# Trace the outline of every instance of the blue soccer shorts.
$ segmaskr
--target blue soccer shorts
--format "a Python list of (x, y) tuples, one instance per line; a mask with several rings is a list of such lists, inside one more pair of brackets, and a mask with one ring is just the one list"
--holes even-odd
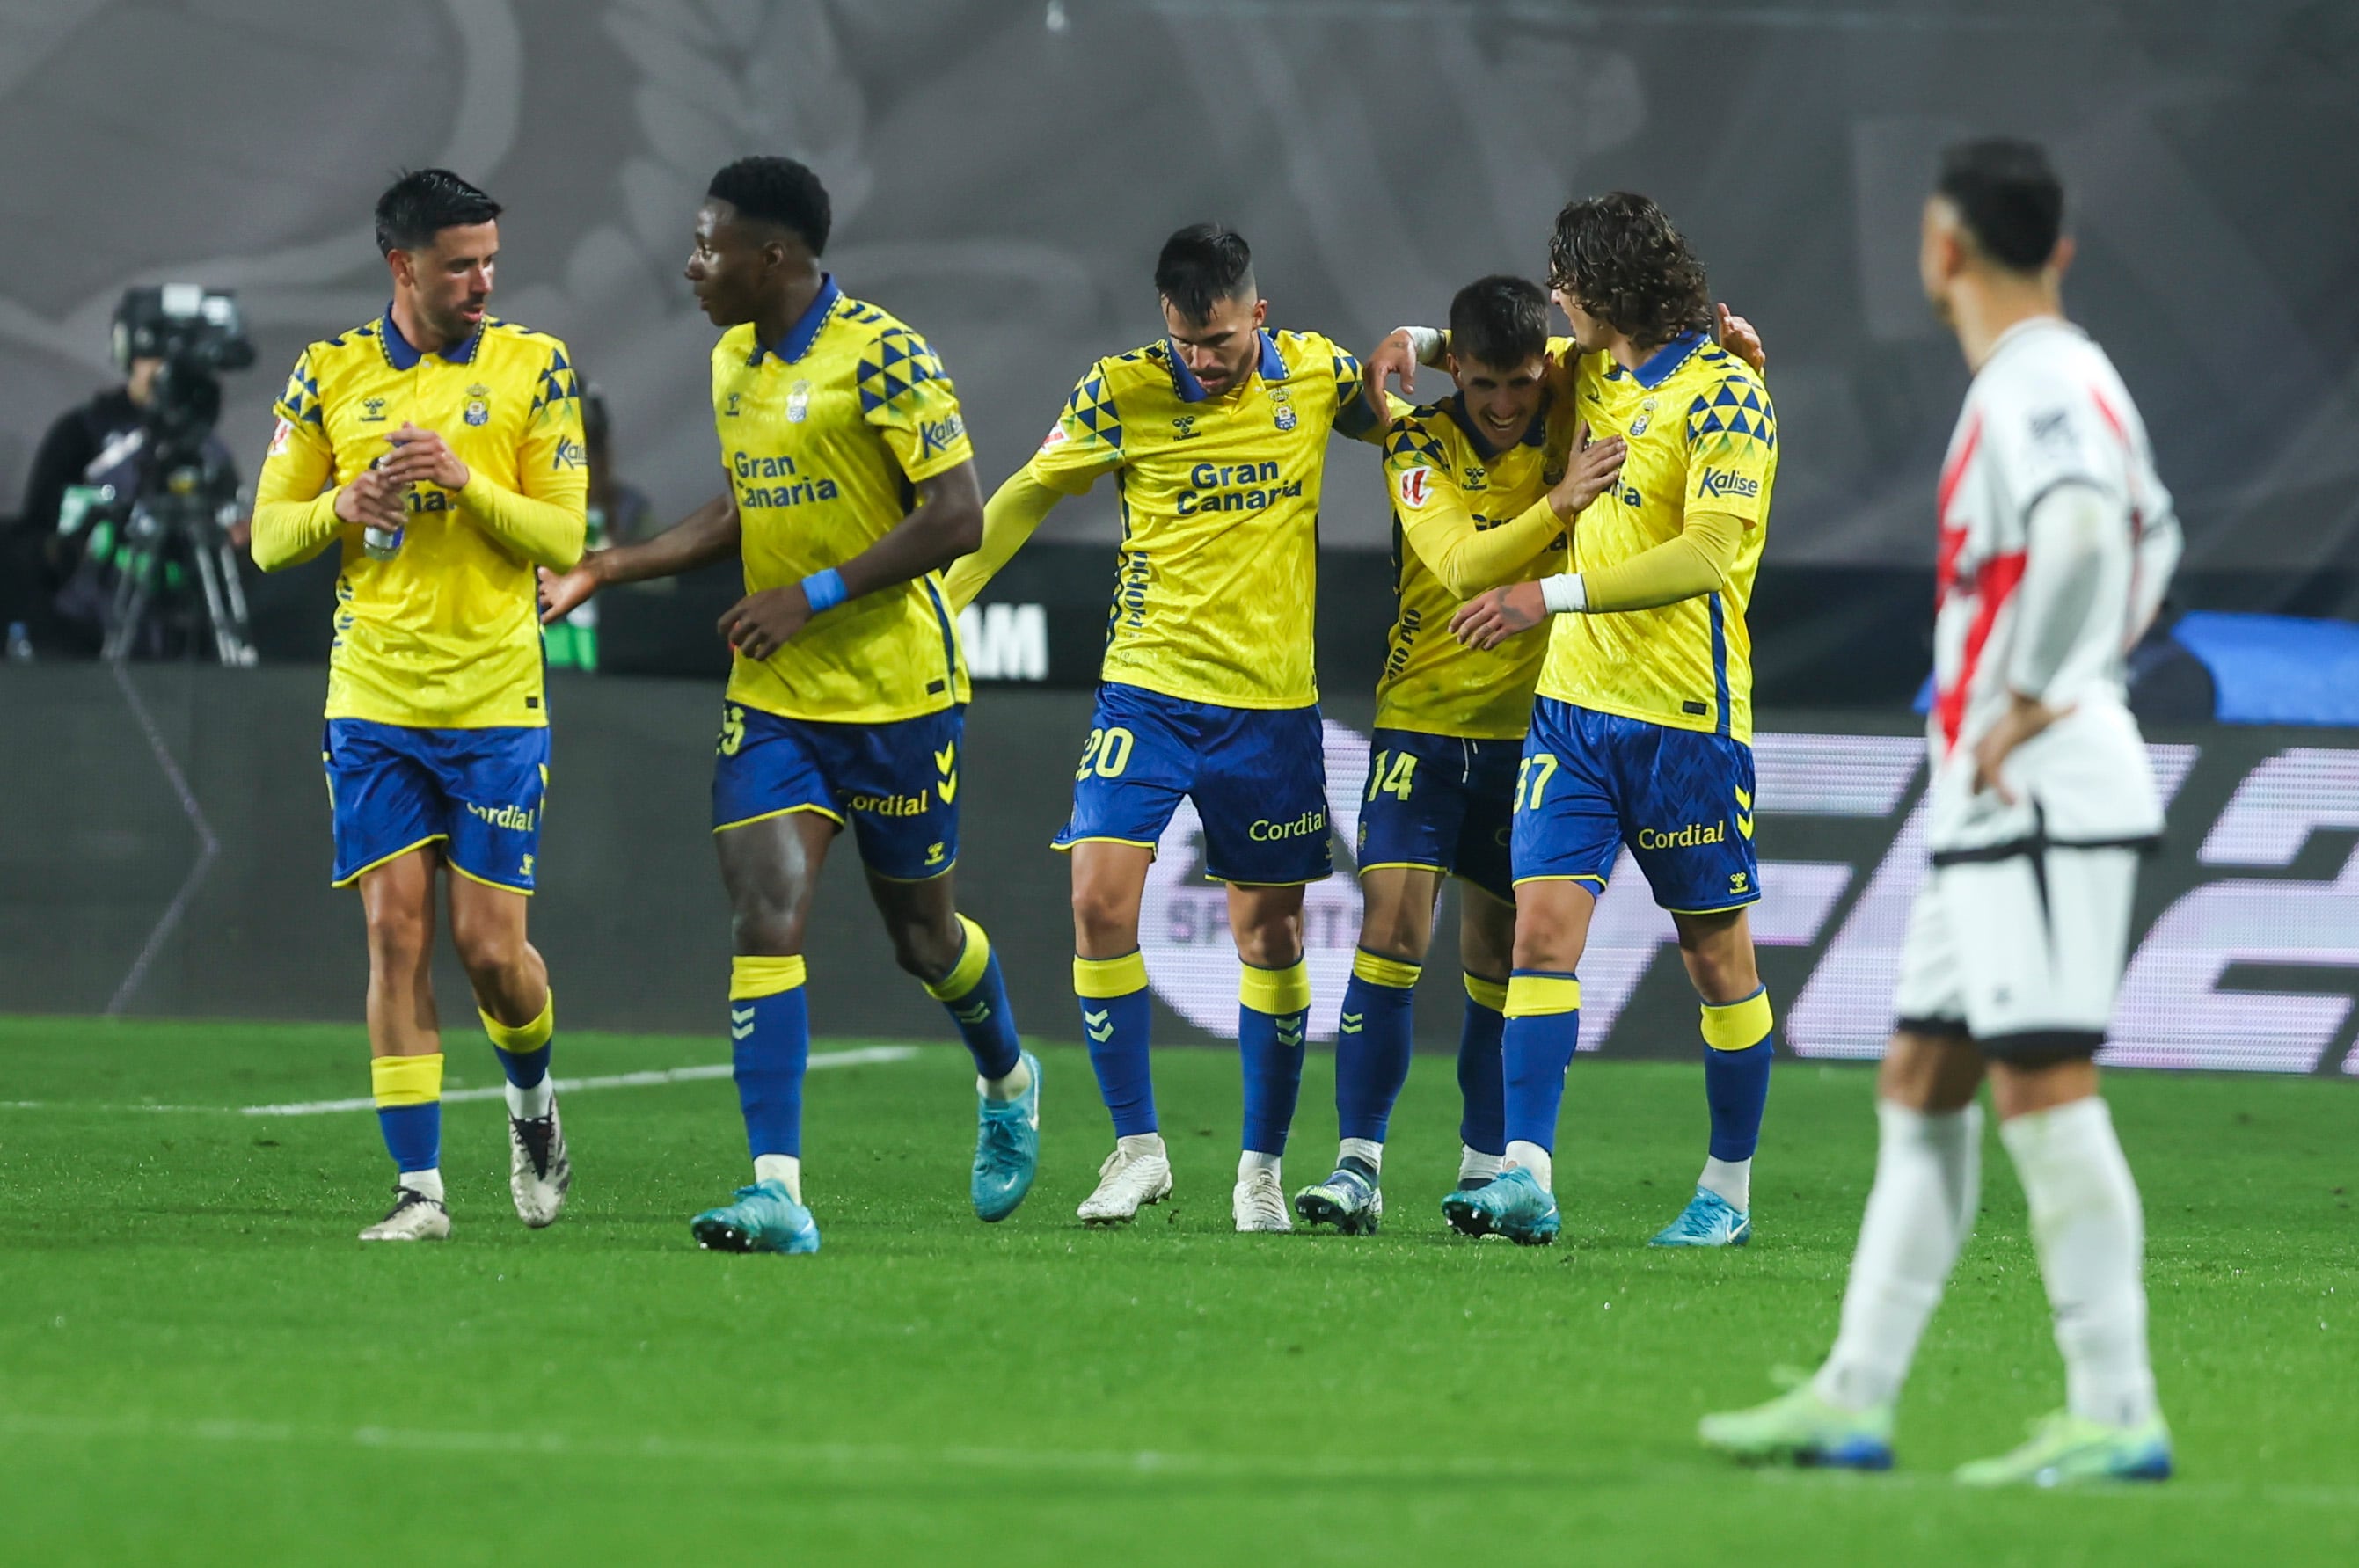
[(1052, 843), (1060, 850), (1083, 841), (1108, 840), (1156, 847), (1183, 795), (1193, 801), (1202, 823), (1206, 874), (1217, 881), (1255, 885), (1301, 884), (1323, 880), (1332, 871), (1324, 774), (1323, 730), (1318, 708), (1252, 709), (1180, 699), (1124, 684), (1101, 684), (1089, 736), (1076, 770), (1072, 814)]
[(712, 785), (712, 821), (715, 833), (796, 812), (810, 811), (852, 827), (861, 859), (870, 872), (891, 881), (924, 881), (951, 870), (958, 853), (958, 762), (962, 733), (962, 706), (898, 721), (853, 723), (799, 719), (732, 702), (724, 704)]
[(1540, 697), (1523, 751), (1513, 819), (1512, 855), (1515, 881), (1580, 880), (1602, 893), (1621, 848), (1628, 846), (1661, 908), (1681, 914), (1713, 914), (1749, 905), (1760, 897), (1753, 838), (1755, 773), (1751, 748), (1731, 738), (1606, 714)]
[(1369, 779), (1359, 814), (1356, 857), (1360, 872), (1388, 866), (1421, 868), (1456, 876), (1506, 902), (1513, 899), (1510, 849), (1511, 811), (1522, 748), (1520, 740), (1474, 740), (1380, 728), (1373, 735)]
[(429, 729), (335, 718), (326, 722), (322, 754), (332, 806), (334, 849), (332, 885), (348, 886), (367, 871), (412, 849), (439, 841), (451, 866), (474, 881), (528, 894), (532, 893), (551, 743), (547, 727)]

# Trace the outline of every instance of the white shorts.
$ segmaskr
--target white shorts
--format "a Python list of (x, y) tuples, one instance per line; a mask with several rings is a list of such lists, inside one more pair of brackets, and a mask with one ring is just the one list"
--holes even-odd
[(2074, 848), (2034, 841), (1937, 854), (1911, 909), (1896, 1000), (1899, 1029), (1934, 1035), (1969, 1035), (1987, 1057), (2032, 1065), (2093, 1054), (2104, 1042), (2125, 963), (2138, 850), (2127, 847)]

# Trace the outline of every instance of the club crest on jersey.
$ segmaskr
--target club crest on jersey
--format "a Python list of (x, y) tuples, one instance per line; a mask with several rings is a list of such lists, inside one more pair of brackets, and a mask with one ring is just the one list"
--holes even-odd
[(383, 397), (371, 397), (364, 400), (362, 405), (363, 410), (360, 418), (362, 422), (383, 422), (386, 417), (386, 399)]
[(1273, 417), (1275, 428), (1280, 431), (1289, 431), (1295, 428), (1297, 424), (1297, 413), (1289, 405), (1281, 404), (1275, 407)]
[[(801, 423), (807, 420), (812, 387), (808, 379), (799, 379), (790, 384), (786, 407), (786, 416), (788, 422)], [(733, 394), (731, 412), (734, 412), (735, 397)]]
[(1422, 507), (1430, 499), (1432, 470), (1422, 465), (1403, 470), (1397, 477), (1396, 486), (1397, 495), (1403, 504), (1411, 508)]
[(480, 427), (488, 423), (489, 414), (487, 403), (481, 397), (474, 397), (466, 405), (462, 416), (465, 424), (472, 427)]
[(1650, 415), (1641, 413), (1630, 425), (1627, 431), (1627, 436), (1634, 438), (1643, 436), (1650, 424)]

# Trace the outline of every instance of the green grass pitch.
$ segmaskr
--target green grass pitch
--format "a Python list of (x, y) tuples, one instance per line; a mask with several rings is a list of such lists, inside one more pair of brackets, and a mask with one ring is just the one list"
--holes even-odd
[[(809, 1187), (826, 1242), (814, 1260), (700, 1254), (684, 1221), (746, 1178), (733, 1092), (718, 1078), (575, 1092), (566, 1103), (578, 1184), (560, 1224), (527, 1234), (509, 1209), (497, 1100), (451, 1104), (443, 1156), (457, 1229), (449, 1245), (364, 1249), (352, 1237), (384, 1208), (389, 1175), (366, 1112), (253, 1118), (234, 1108), (364, 1094), (357, 1028), (22, 1021), (0, 1023), (0, 1562), (28, 1563), (2321, 1563), (2359, 1560), (2359, 1260), (2352, 1087), (2324, 1082), (2117, 1076), (2110, 1093), (2147, 1203), (2154, 1348), (2182, 1476), (2164, 1487), (2066, 1495), (1965, 1495), (1944, 1478), (1955, 1463), (2007, 1446), (2061, 1391), (2017, 1188), (1994, 1135), (1982, 1223), (1929, 1336), (1901, 1414), (1900, 1469), (1885, 1477), (1743, 1472), (1710, 1459), (1691, 1438), (1699, 1412), (1766, 1396), (1773, 1364), (1811, 1365), (1827, 1345), (1873, 1159), (1869, 1075), (1787, 1065), (1773, 1087), (1751, 1249), (1728, 1254), (1651, 1254), (1641, 1243), (1685, 1199), (1703, 1136), (1696, 1069), (1578, 1063), (1559, 1159), (1566, 1237), (1546, 1250), (1449, 1238), (1437, 1211), (1455, 1156), (1455, 1091), (1447, 1062), (1421, 1058), (1394, 1126), (1385, 1233), (1368, 1240), (1227, 1233), (1238, 1090), (1229, 1053), (1172, 1049), (1157, 1065), (1179, 1192), (1129, 1231), (1086, 1233), (1071, 1218), (1109, 1140), (1082, 1052), (1046, 1049), (1044, 1176), (1014, 1220), (984, 1228), (966, 1210), (972, 1077), (954, 1046), (813, 1072), (808, 1097)], [(712, 1038), (561, 1036), (563, 1077), (712, 1065), (725, 1054)], [(1328, 1058), (1312, 1056), (1288, 1186), (1323, 1174), (1332, 1128)], [(453, 1029), (453, 1087), (496, 1082), (488, 1047)]]

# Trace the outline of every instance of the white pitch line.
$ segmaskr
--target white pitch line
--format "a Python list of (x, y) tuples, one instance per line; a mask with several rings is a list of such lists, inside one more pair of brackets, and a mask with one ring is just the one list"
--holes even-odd
[[(592, 1089), (647, 1087), (730, 1077), (734, 1070), (732, 1064), (708, 1064), (679, 1068), (556, 1080), (558, 1090), (569, 1094)], [(917, 1046), (886, 1045), (812, 1054), (806, 1064), (809, 1070), (900, 1061), (918, 1055)], [(374, 1098), (359, 1098), (243, 1107), (240, 1115), (291, 1117), (375, 1109)], [(503, 1098), (505, 1085), (454, 1090), (440, 1097), (443, 1103)]]
[[(73, 1109), (114, 1112), (149, 1112), (228, 1114), (261, 1117), (297, 1117), (375, 1109), (374, 1098), (358, 1097), (340, 1099), (238, 1107), (157, 1104), (93, 1104), (85, 1102), (22, 1100), (0, 1101), (0, 1109)], [(556, 1080), (560, 1090), (568, 1094), (603, 1088), (650, 1087), (731, 1077), (733, 1064), (707, 1064), (678, 1068)], [(810, 1070), (903, 1061), (919, 1054), (919, 1046), (884, 1045), (811, 1054), (806, 1065)], [(456, 1089), (440, 1097), (444, 1103), (496, 1099), (505, 1096), (504, 1085)]]
[[(667, 1437), (573, 1437), (562, 1433), (310, 1425), (240, 1420), (159, 1421), (138, 1416), (90, 1418), (0, 1412), (0, 1439), (133, 1440), (349, 1447), (422, 1453), (506, 1454), (740, 1464), (754, 1456), (793, 1466), (905, 1471), (921, 1466), (997, 1473), (1265, 1480), (1282, 1472), (1288, 1461), (1260, 1454), (1145, 1450), (1065, 1450), (830, 1443), (787, 1444)], [(1340, 1481), (1472, 1480), (1591, 1487), (1708, 1473), (1727, 1482), (1815, 1490), (1824, 1499), (1955, 1489), (1954, 1481), (1934, 1471), (1875, 1475), (1735, 1468), (1701, 1455), (1686, 1464), (1602, 1467), (1583, 1473), (1558, 1463), (1521, 1464), (1486, 1454), (1424, 1456), (1321, 1456), (1310, 1465), (1314, 1478)], [(2062, 1497), (2125, 1507), (2268, 1503), (2346, 1512), (2359, 1506), (2359, 1488), (2351, 1486), (2188, 1481), (2183, 1478), (2159, 1485), (2114, 1485), (2072, 1488)]]

